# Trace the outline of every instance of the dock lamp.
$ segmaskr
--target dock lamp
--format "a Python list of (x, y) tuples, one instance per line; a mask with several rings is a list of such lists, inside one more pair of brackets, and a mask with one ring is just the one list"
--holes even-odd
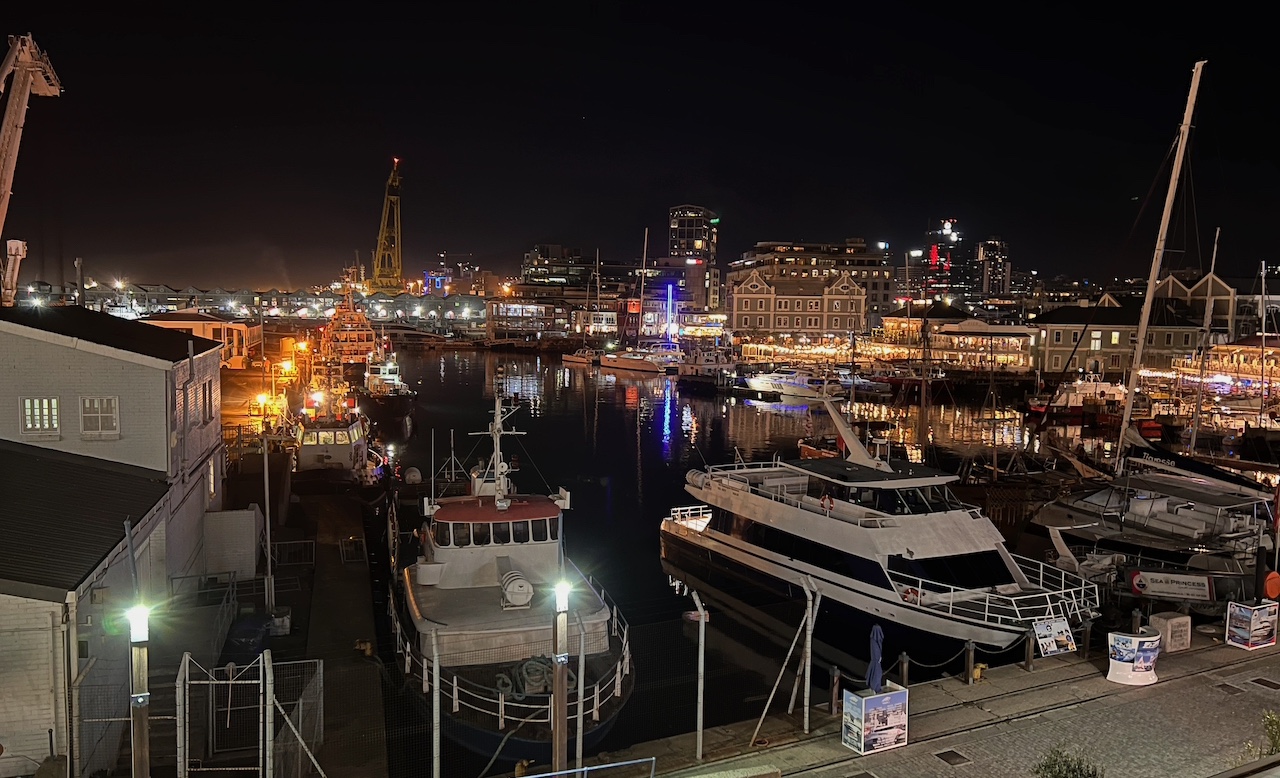
[(568, 688), (567, 617), (572, 586), (568, 581), (561, 580), (554, 586), (555, 600), (555, 627), (553, 631), (553, 655), (554, 671), (552, 695), (553, 701), (553, 757), (552, 772), (561, 772), (567, 770), (568, 752), (568, 713), (567, 698)]
[(149, 720), (148, 651), (150, 607), (140, 604), (127, 610), (125, 615), (129, 625), (131, 655), (130, 660), (131, 675), (130, 692), (131, 748), (132, 752), (132, 778), (149, 778)]

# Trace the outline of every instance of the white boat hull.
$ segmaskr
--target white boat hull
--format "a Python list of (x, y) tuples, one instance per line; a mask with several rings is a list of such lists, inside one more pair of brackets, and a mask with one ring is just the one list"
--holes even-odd
[(820, 399), (839, 396), (843, 394), (843, 390), (838, 383), (825, 384), (820, 391), (812, 387), (763, 377), (756, 376), (747, 379), (747, 385), (750, 390), (794, 397), (814, 399)]

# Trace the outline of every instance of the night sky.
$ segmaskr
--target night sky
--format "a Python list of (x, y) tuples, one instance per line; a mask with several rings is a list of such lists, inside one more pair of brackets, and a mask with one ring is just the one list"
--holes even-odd
[(1145, 275), (1167, 180), (1166, 158), (1182, 114), (1194, 60), (1207, 57), (1191, 157), (1195, 209), (1179, 208), (1169, 264), (1206, 268), (1214, 225), (1223, 226), (1220, 263), (1229, 272), (1252, 274), (1274, 243), (1278, 195), (1277, 69), (1263, 20), (1116, 16), (1114, 11), (1052, 5), (980, 16), (957, 4), (955, 14), (834, 12), (826, 5), (492, 5), (468, 19), (439, 16), (429, 5), (380, 6), (345, 4), (342, 17), (309, 9), (286, 16), (227, 10), (219, 17), (171, 17), (124, 25), (117, 14), (26, 18), (7, 7), (4, 33), (31, 32), (52, 60), (66, 91), (60, 99), (32, 98), (4, 238), (26, 238), (32, 251), (21, 278), (57, 281), (57, 260), (83, 256), (88, 276), (175, 285), (296, 287), (330, 280), (359, 252), (367, 261), (376, 239), (383, 189), (392, 156), (402, 157), (405, 270), (411, 276), (442, 250), (509, 273), (533, 243), (563, 243), (613, 259), (638, 258), (645, 226), (651, 227), (650, 257), (664, 252), (666, 208), (688, 201), (721, 212), (722, 263), (762, 240), (840, 241), (853, 236), (915, 248), (936, 219), (955, 218), (971, 239), (998, 234), (1010, 242), (1015, 267), (1090, 276)]

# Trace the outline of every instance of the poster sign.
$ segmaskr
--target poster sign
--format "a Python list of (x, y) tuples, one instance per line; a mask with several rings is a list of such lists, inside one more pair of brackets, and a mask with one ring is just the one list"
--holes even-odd
[(1034, 627), (1040, 655), (1046, 657), (1067, 653), (1075, 653), (1076, 645), (1069, 625), (1066, 619), (1056, 619), (1035, 622)]
[(1134, 595), (1158, 599), (1213, 602), (1212, 576), (1192, 574), (1179, 574), (1145, 570), (1135, 570), (1130, 573), (1130, 587)]
[(886, 681), (884, 692), (875, 695), (868, 690), (843, 690), (842, 744), (861, 755), (865, 755), (887, 750), (907, 744), (908, 724), (908, 689)]
[(1275, 601), (1263, 600), (1260, 605), (1254, 606), (1233, 602), (1228, 603), (1226, 633), (1226, 643), (1249, 650), (1275, 645), (1277, 641), (1277, 621), (1279, 605)]
[(1138, 634), (1116, 633), (1109, 633), (1108, 638), (1110, 665), (1107, 680), (1128, 685), (1146, 685), (1154, 683), (1158, 680), (1155, 670), (1155, 663), (1160, 651), (1161, 634), (1150, 626), (1143, 628)]

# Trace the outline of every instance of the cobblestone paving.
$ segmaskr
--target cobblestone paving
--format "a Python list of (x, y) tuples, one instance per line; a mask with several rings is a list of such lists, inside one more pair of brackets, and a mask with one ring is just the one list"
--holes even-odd
[[(1261, 737), (1261, 716), (1266, 709), (1280, 710), (1280, 692), (1249, 682), (1256, 677), (1280, 677), (1280, 660), (1271, 660), (1267, 666), (1227, 676), (1207, 674), (1131, 691), (1122, 696), (1057, 710), (1020, 721), (932, 741), (820, 771), (803, 773), (814, 778), (838, 778), (862, 770), (877, 778), (962, 778), (968, 776), (1025, 778), (1037, 759), (1055, 745), (1066, 744), (1105, 766), (1107, 774), (1133, 778), (1177, 776), (1210, 776), (1229, 767), (1247, 741)], [(934, 754), (952, 748), (973, 761), (953, 768)], [(1234, 696), (1214, 686), (1226, 682), (1245, 691)]]

